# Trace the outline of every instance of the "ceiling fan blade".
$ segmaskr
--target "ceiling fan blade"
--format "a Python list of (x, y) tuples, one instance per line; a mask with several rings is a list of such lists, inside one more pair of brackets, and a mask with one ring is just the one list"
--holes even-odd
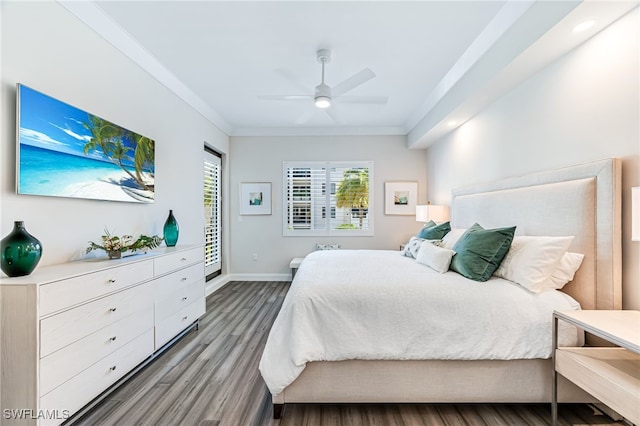
[(314, 110), (310, 108), (306, 109), (308, 110), (303, 111), (303, 113), (295, 120), (295, 124), (299, 125), (307, 123), (311, 118), (313, 114)]
[(334, 114), (327, 108), (328, 109), (323, 109), (323, 110), (328, 117), (336, 124), (341, 124), (340, 122)]
[(337, 98), (336, 97), (335, 101), (340, 103), (357, 104), (386, 104), (388, 101), (388, 97), (384, 96), (341, 96)]
[(290, 82), (292, 84), (298, 89), (302, 92), (306, 92), (310, 91), (310, 88), (297, 79), (295, 76), (286, 70), (282, 68), (279, 68), (275, 70), (275, 71), (286, 80)]
[(368, 68), (365, 68), (332, 88), (332, 95), (335, 97), (340, 96), (345, 93), (368, 81), (376, 76), (374, 72)]
[(314, 98), (312, 95), (263, 95), (258, 97), (258, 99), (266, 100), (285, 101), (307, 101)]

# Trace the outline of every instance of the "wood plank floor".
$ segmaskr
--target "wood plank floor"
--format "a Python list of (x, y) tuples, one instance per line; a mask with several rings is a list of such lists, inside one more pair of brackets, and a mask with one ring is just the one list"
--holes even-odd
[[(296, 404), (287, 406), (282, 420), (272, 420), (272, 407), (269, 393), (261, 378), (257, 367), (269, 331), (289, 287), (289, 282), (231, 282), (207, 299), (207, 312), (200, 322), (200, 329), (187, 335), (74, 424), (79, 425), (184, 425), (212, 426), (275, 425), (285, 426), (320, 425), (342, 426), (397, 425), (461, 426), (490, 425), (548, 425), (550, 421), (550, 404), (383, 404), (379, 405), (331, 404)], [(559, 409), (560, 425), (624, 425), (584, 404), (562, 404)]]

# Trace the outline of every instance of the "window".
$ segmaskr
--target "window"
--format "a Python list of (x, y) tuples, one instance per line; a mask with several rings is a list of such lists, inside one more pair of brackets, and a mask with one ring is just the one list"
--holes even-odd
[(327, 236), (343, 235), (348, 236), (373, 236), (373, 218), (368, 206), (373, 203), (373, 162), (284, 162), (283, 167), (283, 236), (304, 236), (308, 235)]
[(204, 161), (204, 181), (205, 239), (205, 272), (208, 280), (221, 273), (221, 157), (206, 147), (205, 146)]

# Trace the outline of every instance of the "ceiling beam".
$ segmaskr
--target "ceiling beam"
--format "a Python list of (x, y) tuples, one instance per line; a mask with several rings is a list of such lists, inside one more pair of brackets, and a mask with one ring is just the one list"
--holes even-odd
[[(412, 148), (423, 149), (454, 128), (443, 124), (454, 110), (478, 93), (504, 69), (570, 12), (580, 4), (582, 0), (569, 0), (560, 2), (508, 1), (501, 10), (434, 89), (418, 112), (407, 123), (407, 147)], [(476, 110), (468, 111), (469, 116), (457, 119), (456, 126), (467, 120), (487, 104), (495, 99), (495, 95), (491, 96), (486, 95), (481, 97), (485, 102), (476, 102)]]

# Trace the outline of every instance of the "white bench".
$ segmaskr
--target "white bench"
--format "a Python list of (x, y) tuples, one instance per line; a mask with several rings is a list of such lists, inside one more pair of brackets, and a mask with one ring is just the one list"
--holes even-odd
[(304, 259), (305, 258), (295, 258), (290, 261), (291, 274), (291, 280), (293, 281), (294, 278), (298, 268)]

